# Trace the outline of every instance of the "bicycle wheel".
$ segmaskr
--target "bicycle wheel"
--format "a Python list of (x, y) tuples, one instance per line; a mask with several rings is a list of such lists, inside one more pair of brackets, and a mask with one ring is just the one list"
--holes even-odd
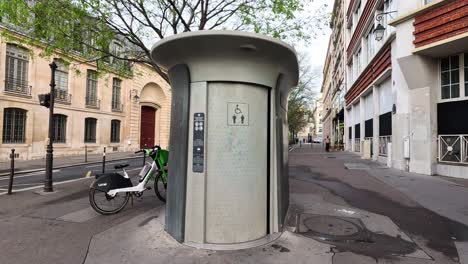
[(89, 192), (89, 197), (90, 203), (93, 209), (99, 213), (105, 215), (113, 214), (117, 213), (123, 209), (127, 204), (130, 197), (130, 193), (117, 193), (114, 197), (110, 197), (106, 192), (98, 190), (92, 187)]
[(159, 172), (156, 177), (154, 181), (154, 187), (155, 193), (159, 200), (163, 201), (161, 202), (166, 202), (166, 198), (167, 182), (165, 182), (162, 176), (162, 174), (163, 173)]

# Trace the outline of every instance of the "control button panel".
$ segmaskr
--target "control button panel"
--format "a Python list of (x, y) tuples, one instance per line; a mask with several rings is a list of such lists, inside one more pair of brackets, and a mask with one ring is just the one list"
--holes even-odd
[(198, 173), (202, 173), (204, 170), (204, 152), (205, 118), (205, 113), (194, 113), (193, 132), (193, 164), (192, 171)]

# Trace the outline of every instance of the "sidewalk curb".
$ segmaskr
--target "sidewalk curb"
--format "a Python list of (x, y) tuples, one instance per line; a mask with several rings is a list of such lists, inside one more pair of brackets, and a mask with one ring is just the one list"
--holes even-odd
[[(72, 167), (95, 164), (102, 163), (102, 161), (92, 161), (94, 162), (78, 163), (53, 167), (53, 171), (55, 169), (60, 169)], [(36, 172), (45, 171), (45, 168), (40, 168), (42, 169), (35, 169), (25, 170), (15, 171), (14, 175), (18, 175), (23, 174)], [(110, 160), (106, 160), (106, 163), (109, 162), (124, 160), (130, 159), (143, 158), (140, 156), (132, 156), (134, 157), (121, 158)], [(10, 172), (6, 172), (8, 173), (0, 173), (0, 177), (5, 176), (9, 176), (10, 174)]]

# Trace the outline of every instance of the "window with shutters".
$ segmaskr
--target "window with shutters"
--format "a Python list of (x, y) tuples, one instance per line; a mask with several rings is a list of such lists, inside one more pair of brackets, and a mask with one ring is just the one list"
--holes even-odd
[(99, 101), (97, 98), (97, 94), (98, 76), (97, 72), (92, 70), (88, 70), (87, 72), (86, 95), (86, 106), (94, 107), (95, 108), (99, 108)]
[(84, 142), (87, 143), (96, 143), (96, 127), (97, 119), (93, 118), (86, 118), (85, 121), (85, 129)]
[(119, 143), (120, 141), (120, 121), (118, 120), (112, 120), (111, 123), (111, 143)]
[(66, 143), (66, 132), (67, 120), (67, 116), (60, 114), (54, 114), (53, 134), (53, 142), (56, 143)]
[(6, 51), (5, 78), (5, 90), (11, 92), (19, 93), (29, 95), (31, 94), (31, 88), (28, 84), (28, 77), (29, 57), (28, 50), (14, 44), (7, 44)]
[(3, 125), (2, 141), (7, 144), (14, 143), (25, 143), (26, 119), (26, 110), (21, 109), (17, 108), (4, 108)]
[(55, 83), (56, 85), (55, 90), (56, 98), (55, 96), (56, 102), (60, 103), (63, 102), (70, 103), (71, 99), (68, 88), (68, 79), (69, 75), (68, 70), (68, 65), (62, 60), (58, 59), (54, 59), (55, 63), (56, 63), (57, 67), (55, 74)]
[(117, 78), (113, 78), (112, 93), (112, 110), (115, 111), (122, 111), (121, 96), (121, 85), (122, 81), (121, 80)]

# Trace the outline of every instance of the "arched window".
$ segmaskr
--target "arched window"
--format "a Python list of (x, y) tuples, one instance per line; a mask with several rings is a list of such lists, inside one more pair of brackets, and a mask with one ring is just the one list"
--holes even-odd
[(27, 94), (29, 95), (30, 91), (28, 83), (28, 73), (29, 57), (28, 50), (14, 44), (7, 44), (6, 51), (5, 77), (5, 90), (15, 92)]
[(25, 143), (26, 119), (26, 110), (21, 109), (17, 108), (4, 108), (3, 125), (3, 133), (2, 137), (3, 143)]
[(84, 142), (87, 143), (96, 143), (96, 127), (97, 119), (93, 118), (86, 118), (85, 121), (85, 129)]
[(111, 123), (111, 143), (119, 143), (120, 141), (120, 123), (122, 123), (118, 120), (112, 120)]
[(66, 132), (67, 120), (67, 116), (60, 114), (54, 114), (53, 141), (55, 143), (66, 143)]

